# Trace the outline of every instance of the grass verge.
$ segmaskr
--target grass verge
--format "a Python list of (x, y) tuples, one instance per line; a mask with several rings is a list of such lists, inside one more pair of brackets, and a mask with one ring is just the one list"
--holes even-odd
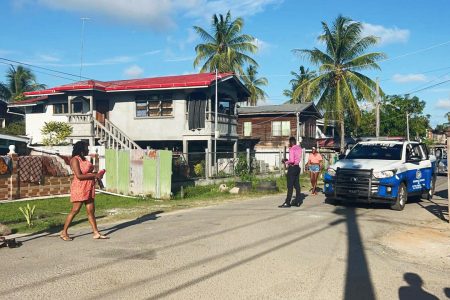
[[(173, 199), (164, 201), (147, 198), (128, 198), (104, 194), (98, 194), (95, 201), (96, 205), (96, 213), (98, 224), (104, 224), (127, 219), (141, 218), (146, 215), (171, 211), (179, 209), (212, 205), (223, 202), (257, 197), (269, 194), (271, 192), (260, 192), (256, 190), (243, 194), (235, 195), (227, 193), (220, 193), (218, 185), (208, 185), (206, 186), (193, 186), (184, 188), (184, 197), (179, 193), (174, 195)], [(4, 224), (11, 228), (13, 233), (28, 233), (57, 232), (62, 229), (66, 217), (71, 208), (71, 204), (68, 197), (54, 198), (4, 203), (0, 203), (0, 223)], [(28, 203), (32, 206), (35, 205), (36, 209), (34, 214), (32, 227), (28, 227), (24, 217), (19, 211), (19, 207), (25, 207)], [(87, 216), (84, 207), (74, 220), (72, 224), (77, 227), (88, 226)], [(269, 178), (276, 181), (279, 189), (279, 193), (286, 191), (286, 177)], [(309, 178), (302, 175), (301, 180), (302, 189), (309, 188)], [(232, 187), (234, 182), (224, 182)], [(259, 179), (254, 179), (254, 186), (258, 183)]]

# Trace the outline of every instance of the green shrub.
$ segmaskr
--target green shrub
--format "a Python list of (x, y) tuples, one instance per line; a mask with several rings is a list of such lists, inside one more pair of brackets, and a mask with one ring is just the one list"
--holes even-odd
[(72, 134), (72, 126), (64, 122), (51, 121), (49, 122), (45, 122), (41, 132), (44, 136), (43, 140), (43, 144), (47, 146), (61, 145), (65, 144), (66, 138)]

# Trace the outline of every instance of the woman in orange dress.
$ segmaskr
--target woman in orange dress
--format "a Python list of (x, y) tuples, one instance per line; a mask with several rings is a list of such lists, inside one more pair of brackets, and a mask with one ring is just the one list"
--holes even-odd
[(321, 155), (317, 151), (315, 147), (312, 147), (312, 153), (309, 154), (308, 162), (307, 162), (306, 166), (309, 171), (312, 189), (310, 190), (312, 195), (317, 195), (316, 188), (317, 190), (317, 183), (320, 172), (322, 168), (322, 161), (323, 159)]
[(70, 162), (70, 165), (74, 175), (71, 185), (71, 195), (70, 200), (72, 203), (72, 208), (66, 219), (63, 230), (59, 236), (65, 241), (70, 241), (73, 239), (68, 236), (68, 229), (73, 219), (79, 212), (83, 204), (85, 204), (87, 213), (88, 219), (93, 231), (93, 239), (108, 239), (108, 237), (101, 234), (97, 227), (95, 216), (95, 207), (94, 203), (95, 193), (95, 183), (97, 179), (102, 179), (104, 172), (104, 170), (94, 174), (94, 167), (86, 157), (89, 153), (88, 146), (85, 142), (81, 141), (75, 143), (73, 147), (72, 158)]

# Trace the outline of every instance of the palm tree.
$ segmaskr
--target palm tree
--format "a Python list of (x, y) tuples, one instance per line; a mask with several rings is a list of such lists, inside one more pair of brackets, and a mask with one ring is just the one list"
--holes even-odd
[(257, 67), (253, 65), (249, 65), (246, 70), (246, 74), (242, 77), (245, 85), (250, 92), (250, 97), (247, 102), (248, 105), (253, 106), (257, 105), (258, 100), (263, 100), (268, 95), (264, 91), (260, 86), (265, 86), (269, 83), (266, 77), (257, 78), (258, 70), (257, 72)]
[(371, 79), (360, 72), (369, 69), (381, 69), (376, 62), (380, 59), (387, 57), (384, 53), (379, 52), (365, 53), (368, 48), (376, 44), (379, 40), (374, 36), (361, 37), (362, 29), (362, 24), (345, 17), (338, 15), (331, 28), (326, 23), (322, 21), (323, 33), (318, 39), (325, 43), (325, 52), (315, 48), (311, 50), (305, 49), (295, 49), (294, 52), (305, 56), (313, 64), (319, 66), (319, 71), (314, 78), (298, 86), (294, 93), (294, 98), (299, 97), (305, 86), (309, 85), (310, 92), (319, 91), (318, 107), (325, 112), (325, 119), (335, 119), (340, 125), (340, 148), (343, 153), (345, 144), (345, 128), (344, 119), (347, 114), (359, 125), (361, 113), (357, 101), (363, 99), (373, 101), (375, 95), (376, 83)]
[(199, 63), (204, 62), (200, 72), (213, 72), (217, 68), (219, 72), (233, 72), (242, 74), (242, 66), (246, 63), (257, 66), (256, 61), (245, 53), (256, 53), (258, 48), (255, 43), (255, 39), (251, 36), (246, 34), (241, 34), (244, 23), (242, 17), (231, 21), (231, 15), (229, 10), (225, 17), (220, 14), (215, 14), (212, 19), (212, 32), (211, 34), (201, 27), (195, 26), (192, 28), (198, 33), (205, 43), (199, 44), (194, 48), (197, 55), (194, 61), (194, 68), (201, 64)]
[(6, 75), (7, 79), (7, 84), (0, 83), (0, 96), (7, 100), (12, 101), (17, 101), (25, 99), (23, 93), (36, 90), (43, 89), (46, 87), (44, 84), (40, 84), (36, 82), (36, 78), (31, 70), (20, 65), (16, 68), (13, 66), (11, 66)]
[[(291, 89), (286, 89), (283, 91), (283, 95), (290, 98), (289, 103), (300, 103), (312, 101), (312, 95), (310, 95), (308, 81), (315, 77), (315, 72), (306, 69), (302, 64), (299, 68), (299, 73), (294, 72), (296, 71), (291, 71), (291, 74), (294, 78), (290, 80)], [(293, 95), (298, 86), (302, 84), (302, 83), (306, 83), (299, 92), (297, 98), (294, 98)]]

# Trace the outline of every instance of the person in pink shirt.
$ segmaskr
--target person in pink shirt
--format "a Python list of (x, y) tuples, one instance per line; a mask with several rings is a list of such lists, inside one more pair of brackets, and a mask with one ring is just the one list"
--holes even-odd
[(300, 169), (299, 165), (301, 158), (302, 152), (302, 148), (296, 144), (296, 139), (293, 137), (289, 137), (289, 160), (284, 159), (283, 161), (288, 169), (287, 174), (287, 196), (285, 202), (278, 207), (283, 208), (287, 208), (291, 206), (291, 199), (293, 194), (294, 187), (296, 191), (296, 196), (295, 200), (292, 205), (296, 206), (300, 206), (302, 203), (300, 191), (299, 177), (300, 173)]
[(312, 147), (312, 152), (309, 156), (308, 161), (306, 165), (306, 167), (309, 171), (312, 189), (310, 190), (312, 195), (317, 195), (316, 189), (317, 187), (317, 183), (320, 172), (322, 168), (322, 161), (323, 159), (321, 155), (317, 151), (315, 147)]

